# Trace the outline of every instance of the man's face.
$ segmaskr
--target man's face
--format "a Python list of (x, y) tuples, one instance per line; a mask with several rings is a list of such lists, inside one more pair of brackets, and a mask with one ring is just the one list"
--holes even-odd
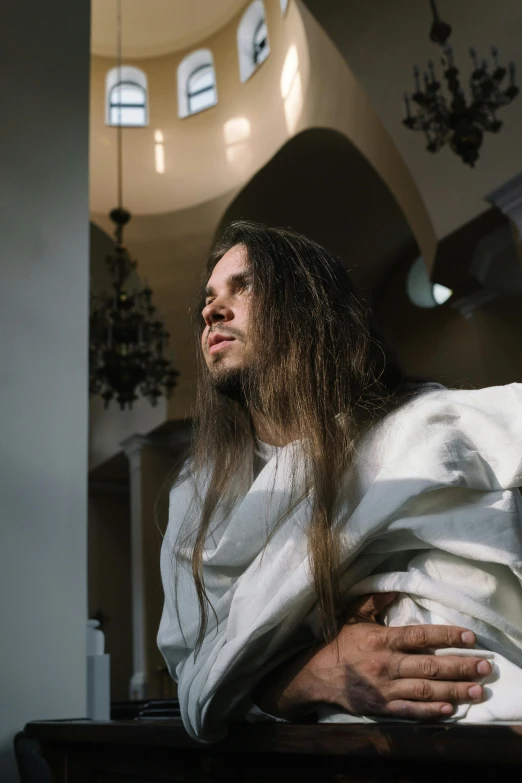
[(252, 285), (250, 269), (247, 264), (245, 248), (241, 245), (236, 245), (226, 252), (216, 265), (207, 284), (205, 304), (202, 314), (205, 324), (202, 336), (202, 350), (212, 381), (219, 392), (237, 397), (239, 382), (242, 372), (248, 365), (248, 326), (250, 310)]

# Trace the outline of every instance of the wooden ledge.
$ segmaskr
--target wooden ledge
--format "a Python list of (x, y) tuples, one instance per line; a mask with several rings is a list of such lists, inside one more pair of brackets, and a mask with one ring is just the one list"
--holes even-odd
[(231, 725), (229, 737), (218, 743), (200, 743), (190, 738), (179, 719), (155, 721), (37, 721), (27, 724), (25, 730), (28, 736), (42, 743), (82, 746), (95, 745), (126, 746), (205, 751), (221, 756), (249, 754), (290, 754), (303, 756), (354, 757), (370, 759), (454, 761), (478, 763), (482, 761), (497, 764), (522, 764), (522, 725), (407, 724), (403, 723), (359, 724), (291, 724), (271, 723)]

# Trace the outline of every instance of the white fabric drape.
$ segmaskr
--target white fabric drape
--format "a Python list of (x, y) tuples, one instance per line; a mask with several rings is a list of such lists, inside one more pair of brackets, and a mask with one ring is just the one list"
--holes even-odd
[[(437, 385), (385, 418), (364, 437), (344, 489), (345, 502), (337, 521), (340, 532), (343, 569), (342, 588), (346, 596), (395, 590), (401, 594), (384, 619), (391, 625), (432, 622), (460, 625), (475, 631), (479, 648), (495, 653), (495, 676), (490, 678), (488, 708), (480, 713), (479, 704), (458, 709), (459, 720), (495, 720), (522, 720), (522, 502), (517, 487), (522, 486), (522, 383), (476, 390), (449, 390)], [(296, 442), (284, 447), (266, 465), (230, 513), (223, 511), (218, 527), (208, 540), (204, 556), (204, 582), (219, 622), (210, 610), (208, 630), (198, 657), (193, 656), (199, 616), (187, 551), (181, 556), (178, 592), (181, 628), (174, 608), (172, 547), (194, 499), (194, 477), (188, 477), (171, 492), (169, 522), (160, 556), (165, 601), (157, 642), (178, 688), (183, 723), (192, 737), (213, 743), (226, 735), (227, 721), (243, 716), (250, 706), (249, 693), (268, 669), (320, 636), (310, 576), (306, 532), (311, 500), (302, 498), (304, 474), (290, 487), (290, 467), (299, 462), (300, 445)], [(295, 505), (262, 553), (266, 537), (295, 499)], [(352, 719), (335, 709), (324, 709), (321, 721)], [(505, 688), (506, 677), (516, 677), (513, 689)], [(197, 478), (200, 490), (205, 479)]]

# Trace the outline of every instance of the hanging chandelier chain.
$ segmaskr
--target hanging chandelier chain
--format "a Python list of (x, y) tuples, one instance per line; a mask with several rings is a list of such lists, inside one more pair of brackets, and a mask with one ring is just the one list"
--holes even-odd
[(170, 337), (152, 302), (152, 291), (146, 283), (140, 290), (139, 278), (131, 275), (137, 267), (123, 244), (123, 228), (131, 219), (131, 213), (123, 207), (122, 106), (123, 102), (122, 33), (121, 0), (117, 0), (117, 76), (118, 80), (117, 163), (117, 188), (118, 206), (110, 211), (110, 217), (115, 225), (115, 246), (112, 254), (105, 259), (112, 282), (112, 291), (99, 297), (93, 294), (91, 298), (89, 349), (89, 393), (103, 397), (106, 408), (114, 397), (122, 410), (126, 407), (131, 408), (139, 393), (154, 405), (162, 395), (169, 397), (177, 383), (178, 373), (164, 354)]
[[(117, 136), (117, 193), (118, 209), (122, 211), (123, 207), (122, 193), (123, 189), (122, 172), (123, 167), (122, 162), (122, 68), (122, 31), (121, 8), (121, 0), (117, 0), (117, 61), (119, 90), (118, 113)], [(122, 226), (119, 233), (122, 234)]]

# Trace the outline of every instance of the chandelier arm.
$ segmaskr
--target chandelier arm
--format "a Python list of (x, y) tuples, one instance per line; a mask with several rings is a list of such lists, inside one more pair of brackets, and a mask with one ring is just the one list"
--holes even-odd
[[(447, 84), (446, 98), (442, 90), (442, 84), (437, 80), (432, 60), (428, 61), (428, 69), (424, 75), (424, 92), (420, 88), (420, 72), (418, 66), (414, 67), (415, 90), (411, 97), (417, 108), (416, 116), (410, 112), (409, 97), (405, 95), (405, 117), (402, 123), (411, 130), (424, 131), (427, 141), (427, 149), (434, 153), (447, 143), (463, 162), (471, 166), (475, 165), (483, 139), (483, 131), (497, 133), (502, 126), (496, 115), (497, 110), (512, 102), (520, 91), (515, 82), (516, 66), (512, 60), (507, 69), (500, 65), (498, 48), (492, 45), (493, 69), (490, 73), (487, 59), (479, 59), (477, 52), (472, 46), (469, 50), (473, 68), (469, 81), (470, 102), (468, 100), (459, 79), (459, 71), (455, 65), (453, 49), (448, 42), (452, 27), (442, 20), (438, 12), (436, 0), (429, 0), (433, 18), (429, 36), (431, 40), (440, 45), (444, 55), (441, 59)], [(507, 88), (502, 89), (502, 83), (509, 72), (509, 82)]]

